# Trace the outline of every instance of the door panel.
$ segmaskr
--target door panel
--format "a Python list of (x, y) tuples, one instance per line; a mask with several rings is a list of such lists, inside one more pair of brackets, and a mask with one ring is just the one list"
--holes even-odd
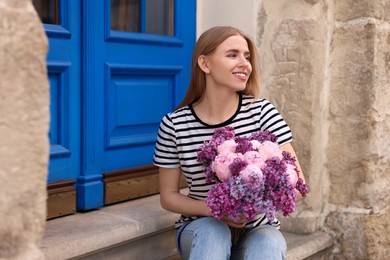
[[(185, 22), (186, 17), (194, 17), (196, 4), (192, 1), (149, 1), (139, 1), (141, 6), (140, 11), (141, 30), (146, 33), (125, 32), (113, 30), (109, 27), (111, 19), (106, 14), (105, 25), (101, 28), (106, 28), (105, 33), (106, 39), (102, 44), (101, 48), (105, 50), (106, 55), (105, 60), (106, 68), (103, 74), (105, 78), (102, 88), (106, 96), (104, 101), (107, 120), (103, 121), (105, 130), (103, 134), (106, 144), (103, 151), (104, 163), (103, 170), (108, 171), (151, 164), (158, 125), (164, 114), (172, 110), (182, 97), (188, 81), (191, 56), (191, 52), (184, 46), (192, 49), (195, 39), (195, 19), (184, 28), (178, 25)], [(153, 34), (147, 33), (152, 31), (150, 23), (160, 8), (164, 8), (164, 2), (166, 7), (170, 7), (173, 11), (171, 25), (167, 22), (167, 30), (161, 29), (156, 29)], [(163, 34), (171, 28), (173, 36), (155, 34), (157, 31)], [(160, 14), (156, 19), (157, 23), (170, 19), (163, 19)], [(152, 3), (156, 4), (155, 9), (151, 8)], [(106, 0), (106, 5), (110, 1)]]
[(60, 181), (76, 180), (80, 172), (80, 125), (79, 121), (80, 117), (80, 32), (79, 28), (80, 20), (78, 15), (73, 16), (67, 10), (71, 10), (77, 14), (79, 9), (76, 1), (34, 1), (35, 3), (40, 2), (47, 4), (53, 12), (54, 16), (45, 20), (48, 22), (53, 22), (53, 24), (43, 24), (49, 40), (49, 48), (47, 59), (48, 76), (50, 84), (50, 110), (51, 114), (50, 131), (50, 158), (48, 184)]
[[(147, 66), (139, 68), (129, 65), (123, 67), (117, 67), (113, 66), (109, 67), (106, 77), (108, 78), (105, 102), (106, 106), (105, 136), (105, 153), (108, 158), (105, 171), (109, 171), (125, 167), (151, 164), (151, 156), (156, 138), (156, 130), (164, 113), (171, 110), (174, 105), (174, 99), (172, 95), (175, 89), (177, 74), (183, 69), (179, 67), (162, 66), (158, 67)], [(124, 160), (115, 159), (122, 151), (127, 158)], [(136, 152), (140, 149), (144, 149), (147, 154), (141, 154)]]

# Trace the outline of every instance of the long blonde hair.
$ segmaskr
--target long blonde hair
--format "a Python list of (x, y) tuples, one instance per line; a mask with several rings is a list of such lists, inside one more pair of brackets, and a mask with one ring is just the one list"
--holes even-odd
[(209, 29), (202, 34), (197, 41), (193, 52), (192, 59), (191, 77), (188, 90), (183, 100), (176, 108), (177, 109), (191, 104), (201, 99), (206, 87), (206, 79), (205, 74), (198, 65), (198, 58), (202, 55), (206, 55), (210, 54), (224, 41), (231, 36), (238, 35), (242, 36), (247, 42), (250, 53), (250, 62), (252, 66), (252, 72), (248, 80), (246, 88), (242, 91), (240, 93), (259, 97), (260, 93), (260, 78), (257, 49), (253, 41), (249, 36), (238, 29), (230, 26), (218, 26)]

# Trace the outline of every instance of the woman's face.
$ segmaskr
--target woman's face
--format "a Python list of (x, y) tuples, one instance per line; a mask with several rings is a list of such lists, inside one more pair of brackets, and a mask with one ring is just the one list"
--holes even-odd
[(252, 67), (250, 61), (250, 54), (247, 42), (241, 35), (235, 35), (228, 38), (217, 47), (213, 53), (206, 56), (206, 59), (208, 67), (208, 71), (209, 79), (208, 83), (220, 88), (228, 88), (236, 92), (244, 90), (249, 77), (252, 71)]

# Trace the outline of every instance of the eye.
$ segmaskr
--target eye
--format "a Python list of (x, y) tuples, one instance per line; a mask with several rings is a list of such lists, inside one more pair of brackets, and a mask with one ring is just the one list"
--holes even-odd
[(245, 59), (248, 61), (250, 61), (250, 57), (251, 59), (250, 55), (245, 55)]
[(237, 56), (237, 54), (235, 53), (231, 53), (227, 55), (227, 57), (232, 58), (236, 58)]

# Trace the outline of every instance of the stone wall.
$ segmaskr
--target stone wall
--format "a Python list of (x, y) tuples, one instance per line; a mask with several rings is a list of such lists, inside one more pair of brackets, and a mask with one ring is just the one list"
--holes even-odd
[(325, 69), (328, 65), (328, 20), (326, 8), (322, 3), (310, 3), (303, 1), (263, 1), (258, 16), (259, 25), (257, 41), (258, 41), (261, 59), (261, 71), (263, 86), (263, 92), (276, 106), (281, 112), (292, 129), (294, 138), (293, 144), (307, 180), (313, 192), (299, 205), (294, 218), (287, 218), (282, 221), (284, 230), (304, 233), (308, 233), (318, 229), (320, 224), (319, 219), (323, 209), (323, 198), (327, 197), (328, 172), (326, 166), (326, 157), (324, 151), (327, 145), (329, 124), (327, 118), (329, 89), (327, 82), (329, 72)]
[(335, 1), (335, 26), (332, 45), (333, 49), (331, 70), (332, 76), (330, 87), (330, 108), (329, 115), (331, 123), (329, 145), (327, 151), (331, 184), (328, 209), (330, 214), (326, 220), (326, 227), (332, 230), (341, 242), (336, 249), (339, 254), (350, 259), (384, 259), (390, 255), (389, 243), (390, 223), (390, 147), (390, 104), (390, 0), (350, 1)]
[(46, 218), (46, 179), (48, 160), (49, 97), (46, 64), (47, 41), (40, 21), (31, 4), (31, 0), (0, 0), (0, 73), (1, 77), (0, 86), (0, 181), (1, 185), (0, 194), (0, 259), (44, 259), (39, 248)]
[(390, 0), (297, 0), (293, 1), (273, 0), (262, 0), (258, 10), (258, 42), (260, 50), (264, 91), (283, 113), (292, 129), (295, 137), (294, 146), (300, 159), (307, 180), (312, 189), (310, 195), (300, 204), (294, 218), (283, 219), (284, 229), (301, 232), (310, 232), (316, 229), (322, 229), (332, 234), (336, 242), (331, 258), (336, 259), (384, 259), (389, 255), (390, 231), (390, 177), (390, 119), (390, 25)]

